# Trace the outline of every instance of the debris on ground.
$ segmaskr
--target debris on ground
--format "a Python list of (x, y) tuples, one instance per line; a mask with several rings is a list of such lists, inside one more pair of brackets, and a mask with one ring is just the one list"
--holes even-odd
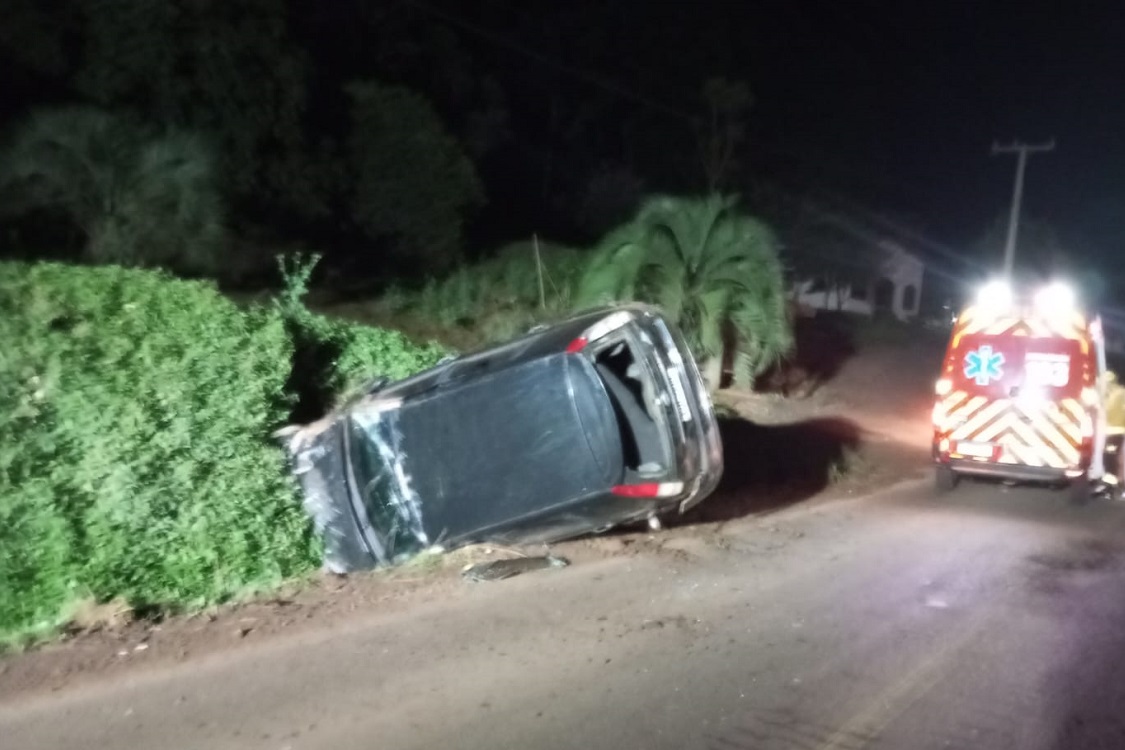
[(526, 573), (538, 570), (567, 567), (570, 563), (566, 558), (550, 555), (503, 559), (473, 564), (466, 567), (462, 572), (462, 576), (468, 580), (478, 582), (502, 580)]

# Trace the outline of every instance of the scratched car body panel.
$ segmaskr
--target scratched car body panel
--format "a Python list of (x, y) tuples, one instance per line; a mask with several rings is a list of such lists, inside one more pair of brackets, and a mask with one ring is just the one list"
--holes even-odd
[(288, 431), (288, 445), (308, 509), (325, 541), (326, 566), (340, 572), (398, 563), (434, 544), (449, 548), (476, 542), (524, 543), (549, 542), (689, 508), (713, 491), (722, 473), (722, 450), (712, 407), (698, 370), (679, 333), (653, 307), (630, 305), (591, 311), (493, 348), (460, 357), (397, 383), (374, 383), (368, 392), (318, 422)]

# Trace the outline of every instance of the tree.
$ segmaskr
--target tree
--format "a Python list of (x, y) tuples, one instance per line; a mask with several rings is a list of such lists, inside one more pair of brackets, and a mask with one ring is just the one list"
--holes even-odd
[(204, 141), (195, 134), (177, 131), (158, 132), (135, 121), (92, 108), (76, 107), (42, 111), (31, 116), (19, 129), (4, 154), (0, 188), (6, 213), (17, 215), (39, 209), (57, 210), (80, 229), (85, 239), (84, 252), (90, 260), (138, 266), (160, 266), (188, 272), (216, 273), (225, 261), (222, 251), (224, 237), (222, 203), (212, 169), (211, 153)]
[(64, 75), (67, 67), (66, 36), (73, 31), (73, 14), (69, 14), (68, 0), (6, 0), (3, 21), (0, 25), (0, 60), (4, 66), (1, 75), (10, 76), (14, 67), (18, 77), (32, 76), (44, 80)]
[(593, 260), (580, 285), (579, 302), (586, 304), (610, 301), (639, 300), (657, 304), (681, 327), (695, 355), (703, 362), (710, 387), (717, 388), (728, 329), (736, 337), (735, 381), (746, 385), (788, 351), (793, 341), (786, 314), (782, 275), (774, 235), (766, 224), (741, 212), (734, 197), (713, 195), (703, 198), (658, 197), (647, 201), (631, 222), (609, 233), (597, 247)]
[(389, 241), (397, 255), (414, 260), (426, 272), (437, 273), (448, 269), (461, 255), (462, 230), (467, 213), (483, 204), (483, 193), (473, 165), (455, 138), (449, 134), (426, 98), (406, 88), (366, 81), (350, 84), (346, 89), (351, 98), (352, 128), (348, 145), (353, 182), (349, 197), (354, 221), (372, 238)]
[(737, 150), (745, 138), (746, 130), (746, 114), (753, 101), (748, 86), (742, 82), (733, 82), (721, 77), (708, 79), (703, 88), (703, 97), (707, 109), (705, 118), (697, 125), (700, 152), (708, 191), (713, 192), (725, 188), (737, 164)]
[(309, 63), (289, 36), (285, 0), (245, 0), (235, 3), (210, 0), (85, 0), (77, 5), (82, 15), (84, 44), (75, 80), (77, 89), (90, 100), (115, 111), (128, 108), (147, 121), (207, 134), (222, 153), (224, 184), (232, 196), (246, 204), (320, 217), (329, 209), (324, 200), (328, 178), (306, 146), (303, 129)]
[[(447, 14), (437, 8), (398, 3), (360, 3), (355, 17), (356, 25), (343, 42), (352, 53), (345, 58), (350, 76), (374, 75), (425, 93), (449, 128), (464, 144), (471, 157), (477, 164), (499, 149), (511, 136), (508, 106), (504, 90), (497, 78), (489, 73), (479, 57), (467, 47), (457, 28), (449, 23)], [(321, 27), (317, 31), (334, 47), (341, 43), (340, 28)], [(357, 55), (373, 61), (375, 66), (369, 71), (357, 72), (354, 67)], [(486, 9), (478, 6), (473, 12), (483, 13)]]

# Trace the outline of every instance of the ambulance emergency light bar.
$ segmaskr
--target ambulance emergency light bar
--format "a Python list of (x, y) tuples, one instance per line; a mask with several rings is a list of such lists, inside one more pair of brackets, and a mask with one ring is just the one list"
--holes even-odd
[[(1035, 310), (1046, 315), (1065, 313), (1074, 309), (1076, 302), (1076, 296), (1073, 288), (1063, 282), (1052, 282), (1036, 290), (1032, 298)], [(1011, 285), (1002, 280), (994, 280), (983, 285), (978, 291), (976, 303), (980, 309), (992, 312), (998, 312), (1010, 309), (1016, 301)]]
[(1074, 290), (1068, 285), (1059, 282), (1055, 282), (1042, 288), (1036, 293), (1034, 301), (1035, 307), (1047, 314), (1058, 313), (1063, 313), (1073, 310), (1076, 304), (1076, 296)]
[(1014, 301), (1011, 285), (1003, 281), (996, 280), (984, 284), (979, 290), (977, 296), (977, 305), (983, 309), (996, 310), (1008, 309)]

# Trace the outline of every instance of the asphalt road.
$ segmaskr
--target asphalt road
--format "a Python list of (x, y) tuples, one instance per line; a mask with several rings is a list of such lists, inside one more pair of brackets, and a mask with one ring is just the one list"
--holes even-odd
[(0, 706), (0, 744), (5, 750), (219, 748), (720, 748), (773, 749), (1125, 748), (1125, 505), (1067, 506), (1061, 493), (969, 485), (950, 498), (936, 499), (928, 486), (913, 485), (883, 495), (789, 512), (735, 528), (715, 543), (684, 544), (687, 553), (623, 557), (481, 585), (466, 596), (391, 615), (372, 614), (319, 632), (269, 641), (186, 664), (23, 699)]

